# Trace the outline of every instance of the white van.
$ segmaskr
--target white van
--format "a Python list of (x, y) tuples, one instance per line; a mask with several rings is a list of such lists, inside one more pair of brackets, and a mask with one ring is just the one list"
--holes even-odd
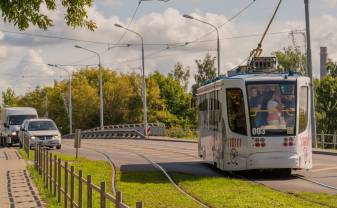
[(15, 107), (11, 108), (5, 108), (1, 109), (0, 131), (0, 144), (4, 146), (10, 146), (13, 144), (19, 143), (19, 139), (18, 134), (20, 130), (20, 128), (24, 120), (29, 119), (33, 119), (38, 118), (38, 115), (36, 109), (28, 107)]

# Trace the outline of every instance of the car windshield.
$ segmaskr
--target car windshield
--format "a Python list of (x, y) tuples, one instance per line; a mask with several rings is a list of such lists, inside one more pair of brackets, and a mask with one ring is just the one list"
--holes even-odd
[(252, 136), (262, 136), (293, 135), (295, 134), (296, 120), (296, 110), (295, 82), (281, 82), (277, 83), (255, 82), (253, 83), (248, 83), (247, 88), (249, 107)]
[(13, 116), (9, 116), (9, 117), (8, 121), (9, 120), (8, 124), (11, 125), (20, 125), (22, 124), (24, 120), (29, 119), (33, 119), (38, 117), (35, 115), (11, 115)]
[(56, 126), (55, 125), (52, 121), (33, 121), (29, 123), (28, 130), (31, 131), (40, 131), (53, 130), (57, 130)]

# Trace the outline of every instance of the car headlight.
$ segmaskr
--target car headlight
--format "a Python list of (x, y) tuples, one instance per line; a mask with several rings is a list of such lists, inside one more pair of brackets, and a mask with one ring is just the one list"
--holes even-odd
[(37, 138), (34, 136), (29, 137), (33, 140), (35, 140)]
[(12, 132), (11, 134), (12, 136), (16, 136), (18, 134), (16, 132)]
[(54, 140), (60, 140), (60, 136), (58, 135), (56, 135), (51, 138)]

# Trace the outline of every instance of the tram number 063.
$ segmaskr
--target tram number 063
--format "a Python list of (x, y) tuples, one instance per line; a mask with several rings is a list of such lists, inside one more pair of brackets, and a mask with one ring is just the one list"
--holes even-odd
[(266, 131), (265, 133), (265, 129), (257, 128), (253, 128), (252, 130), (252, 134), (255, 135), (265, 135)]

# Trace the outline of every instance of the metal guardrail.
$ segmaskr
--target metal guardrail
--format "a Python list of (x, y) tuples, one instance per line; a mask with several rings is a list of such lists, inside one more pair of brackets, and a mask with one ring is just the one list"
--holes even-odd
[[(101, 181), (100, 186), (93, 184), (91, 175), (88, 175), (85, 179), (83, 176), (83, 171), (80, 170), (76, 173), (74, 166), (70, 166), (72, 162), (68, 163), (68, 161), (63, 162), (62, 160), (55, 155), (54, 156), (45, 149), (38, 146), (35, 150), (34, 165), (35, 169), (42, 178), (45, 189), (50, 191), (48, 192), (56, 198), (58, 203), (62, 203), (64, 208), (81, 208), (85, 207), (90, 208), (103, 208), (110, 207), (111, 203), (115, 205), (116, 208), (130, 208), (122, 202), (122, 193), (118, 190), (115, 197), (106, 191), (106, 183)], [(141, 201), (136, 203), (136, 208), (143, 208), (143, 204)]]
[(317, 144), (315, 144), (316, 149), (317, 148), (328, 149), (337, 149), (337, 135), (335, 134), (317, 134)]
[[(116, 125), (104, 126), (103, 129), (99, 128), (95, 128), (87, 130), (81, 132), (81, 138), (84, 139), (101, 139), (122, 138), (145, 138), (145, 129), (143, 124), (124, 124), (122, 125)], [(164, 136), (165, 125), (164, 124), (156, 123), (152, 123), (148, 124), (148, 130), (147, 128), (148, 135), (153, 136)], [(63, 138), (74, 138), (74, 134), (70, 134), (72, 135), (64, 135)]]

